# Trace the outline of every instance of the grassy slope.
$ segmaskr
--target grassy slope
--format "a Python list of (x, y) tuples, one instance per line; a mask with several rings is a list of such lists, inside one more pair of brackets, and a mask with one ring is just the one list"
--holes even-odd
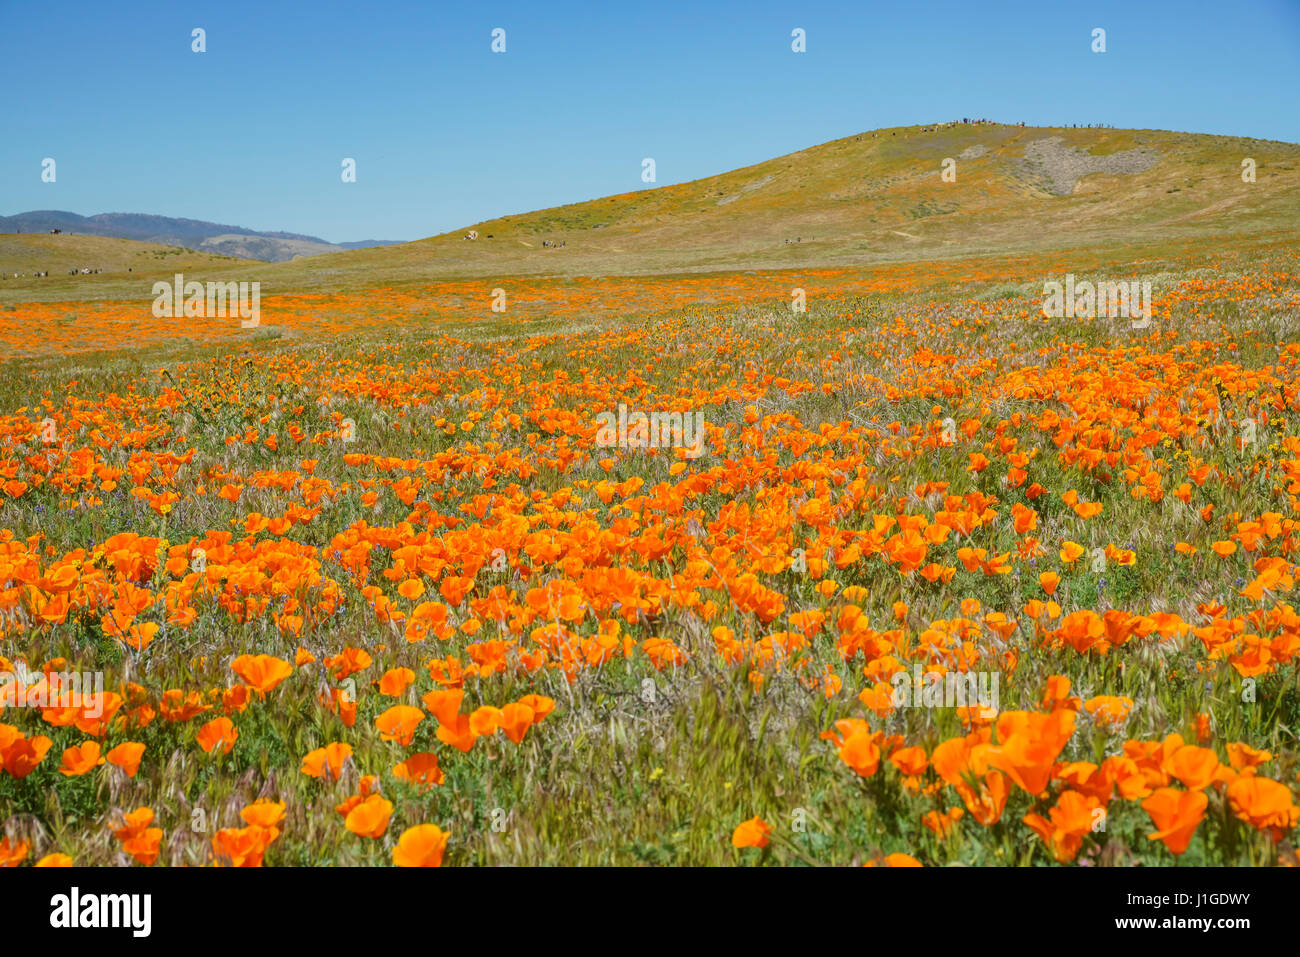
[[(171, 280), (176, 272), (217, 274), (243, 263), (229, 257), (157, 244), (109, 237), (39, 233), (0, 234), (0, 302), (51, 301), (78, 299), (146, 297), (156, 279)], [(99, 274), (71, 276), (68, 271), (82, 268), (101, 269)], [(49, 271), (49, 277), (34, 278), (36, 271)], [(24, 278), (13, 279), (14, 273), (26, 273)]]
[[(1295, 229), (1300, 197), (1300, 146), (1160, 131), (1053, 130), (987, 126), (950, 128), (924, 133), (917, 127), (860, 134), (715, 177), (478, 223), (479, 241), (463, 241), (464, 230), (397, 247), (332, 256), (326, 261), (278, 265), (275, 276), (305, 283), (373, 272), (400, 280), (455, 275), (566, 274), (629, 274), (726, 269), (844, 265), (1071, 246), (1099, 241), (1128, 241)], [(1058, 134), (1065, 143), (1101, 155), (1143, 146), (1160, 152), (1159, 162), (1144, 174), (1086, 177), (1069, 197), (1055, 197), (1024, 174), (1018, 163), (1027, 144)], [(940, 162), (979, 145), (990, 152), (958, 163), (957, 183), (941, 182)], [(1260, 165), (1256, 184), (1242, 183), (1239, 164), (1245, 155)], [(543, 238), (567, 242), (563, 251), (542, 249)], [(321, 266), (338, 272), (318, 277)]]
[[(465, 241), (466, 228), (417, 242), (273, 264), (217, 260), (184, 264), (198, 278), (261, 280), (264, 292), (340, 289), (456, 278), (522, 275), (626, 275), (857, 265), (1088, 246), (1162, 243), (1169, 240), (1300, 234), (1300, 145), (1178, 132), (961, 126), (923, 132), (918, 126), (859, 134), (706, 179), (634, 192), (478, 223), (479, 241)], [(1144, 173), (1085, 176), (1068, 196), (1055, 196), (1021, 166), (1026, 145), (1055, 136), (1098, 157), (1140, 147), (1158, 152), (1158, 162)], [(0, 301), (143, 297), (138, 281), (125, 282), (105, 274), (88, 282), (39, 285), (0, 284)], [(941, 182), (940, 165), (945, 157), (959, 158), (956, 183)], [(1248, 155), (1258, 163), (1257, 183), (1241, 182), (1241, 160)], [(567, 243), (562, 250), (543, 249), (544, 238)], [(9, 255), (0, 246), (0, 271), (8, 267)], [(982, 148), (989, 152), (961, 160), (961, 153)]]

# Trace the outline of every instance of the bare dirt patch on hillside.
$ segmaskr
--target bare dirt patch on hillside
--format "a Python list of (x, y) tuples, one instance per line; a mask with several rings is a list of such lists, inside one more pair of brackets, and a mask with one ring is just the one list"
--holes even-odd
[(1056, 136), (1034, 141), (1026, 146), (1023, 158), (1017, 161), (1018, 171), (1026, 178), (1054, 195), (1063, 196), (1071, 194), (1079, 180), (1094, 173), (1118, 174), (1131, 174), (1143, 172), (1154, 166), (1160, 155), (1156, 150), (1141, 147), (1105, 155), (1094, 155), (1083, 149), (1064, 145), (1061, 137)]

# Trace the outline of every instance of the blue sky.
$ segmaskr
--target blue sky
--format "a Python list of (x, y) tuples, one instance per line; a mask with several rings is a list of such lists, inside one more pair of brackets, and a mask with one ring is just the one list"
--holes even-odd
[[(150, 213), (322, 236), (329, 241), (420, 238), (496, 216), (643, 188), (640, 161), (655, 158), (658, 186), (707, 176), (872, 128), (979, 116), (1034, 125), (1103, 122), (1119, 127), (1173, 129), (1300, 142), (1300, 0), (1125, 0), (1121, 2), (868, 0), (846, 3), (568, 2), (486, 3), (303, 2), (122, 3), (0, 0), (0, 215), (35, 209)], [(191, 29), (206, 29), (207, 53), (191, 52)], [(357, 160), (357, 182), (341, 182), (342, 158)], [(807, 53), (791, 52), (791, 30), (806, 30)], [(1093, 28), (1106, 29), (1107, 53), (1091, 52)], [(41, 182), (43, 158), (57, 160), (57, 182)], [(506, 29), (506, 53), (491, 52), (491, 30)]]

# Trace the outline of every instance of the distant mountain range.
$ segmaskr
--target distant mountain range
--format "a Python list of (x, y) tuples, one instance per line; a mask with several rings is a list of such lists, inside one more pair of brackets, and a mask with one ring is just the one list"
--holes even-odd
[(54, 228), (69, 234), (82, 234), (139, 240), (247, 259), (278, 262), (327, 253), (398, 244), (402, 241), (366, 240), (334, 244), (313, 236), (281, 232), (262, 232), (241, 227), (188, 219), (129, 213), (105, 213), (87, 217), (65, 211), (41, 210), (0, 217), (0, 233), (47, 233)]

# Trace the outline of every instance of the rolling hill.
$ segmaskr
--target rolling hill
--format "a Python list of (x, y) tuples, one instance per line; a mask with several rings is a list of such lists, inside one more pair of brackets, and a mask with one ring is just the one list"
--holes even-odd
[[(590, 276), (854, 266), (1088, 247), (1151, 248), (1170, 241), (1263, 241), (1300, 235), (1300, 146), (1280, 142), (1166, 131), (937, 124), (865, 132), (708, 178), (502, 217), (415, 242), (349, 251), (279, 263), (222, 262), (190, 266), (196, 278), (262, 280), (264, 293), (340, 289), (456, 278), (500, 279), (514, 275)], [(82, 276), (83, 296), (113, 298), (139, 295), (138, 283)], [(57, 290), (29, 283), (25, 290), (0, 284), (0, 296), (12, 301), (24, 294), (48, 300)], [(1243, 159), (1255, 163), (1255, 182), (1243, 181)], [(942, 179), (944, 160), (955, 161), (955, 182)]]
[[(369, 273), (393, 281), (460, 276), (653, 274), (670, 272), (841, 266), (1108, 244), (1139, 244), (1214, 236), (1252, 236), (1300, 232), (1300, 145), (1179, 132), (958, 124), (890, 129), (858, 134), (717, 176), (496, 219), (417, 242), (277, 265), (270, 274), (296, 283), (356, 283)], [(955, 160), (956, 182), (941, 180), (943, 160)], [(1255, 183), (1242, 181), (1244, 158), (1256, 163)], [(469, 228), (477, 229), (478, 240), (463, 239)]]
[[(170, 280), (178, 272), (216, 276), (247, 265), (245, 260), (177, 247), (110, 237), (25, 232), (21, 234), (0, 234), (0, 301), (47, 301), (63, 299), (144, 297), (156, 279)], [(91, 274), (82, 274), (81, 269), (100, 270)], [(48, 277), (36, 277), (36, 272), (48, 272)]]

